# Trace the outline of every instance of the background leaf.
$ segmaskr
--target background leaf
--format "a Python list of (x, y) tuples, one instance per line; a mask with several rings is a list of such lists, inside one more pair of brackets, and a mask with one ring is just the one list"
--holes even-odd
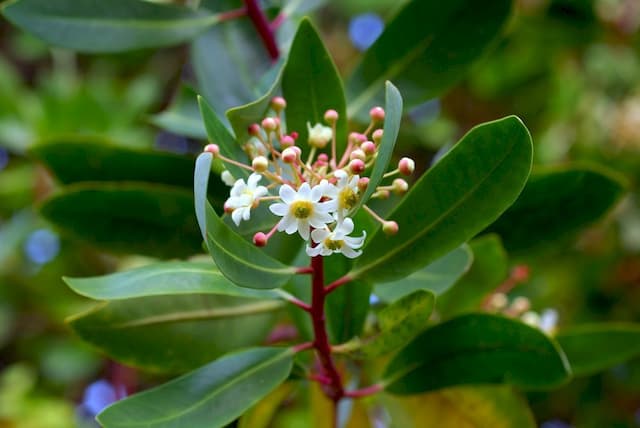
[(158, 296), (113, 301), (103, 304), (88, 312), (72, 318), (69, 322), (73, 330), (85, 341), (95, 346), (113, 358), (125, 364), (160, 372), (182, 372), (195, 368), (231, 351), (260, 344), (266, 337), (274, 323), (278, 312), (283, 306), (283, 302), (264, 299), (250, 299), (219, 295), (203, 294)]
[(378, 282), (395, 280), (406, 276), (464, 243), (496, 219), (517, 198), (525, 183), (531, 167), (532, 155), (531, 139), (527, 129), (518, 118), (512, 116), (475, 127), (446, 155), (414, 184), (412, 188), (396, 208), (387, 216), (399, 224), (399, 233), (389, 237), (380, 230), (366, 244), (363, 255), (356, 260), (350, 276)]
[(136, 427), (156, 428), (173, 426), (208, 427), (214, 428), (226, 426), (286, 379), (292, 367), (292, 354), (289, 349), (275, 348), (258, 348), (226, 356), (197, 370), (151, 390), (136, 395), (112, 405), (97, 416), (98, 421), (107, 428)]
[(139, 0), (110, 0), (106, 2), (99, 0), (14, 0), (6, 3), (2, 9), (3, 15), (20, 28), (37, 36), (50, 44), (85, 52), (117, 52), (137, 49), (175, 45), (191, 39), (218, 21), (216, 15), (173, 5), (165, 5)]
[(376, 284), (375, 289), (375, 295), (387, 302), (393, 302), (418, 290), (427, 290), (437, 295), (444, 293), (470, 268), (473, 260), (473, 255), (468, 246), (463, 245), (430, 264), (424, 268), (400, 280), (389, 282)]
[(204, 125), (202, 121), (197, 100), (197, 93), (191, 88), (185, 85), (181, 85), (180, 90), (170, 106), (161, 112), (150, 117), (150, 121), (155, 125), (172, 133), (198, 139), (207, 139), (207, 134)]
[(640, 355), (640, 324), (625, 324), (604, 323), (600, 324), (582, 325), (561, 330), (555, 337), (566, 354), (574, 376), (584, 376), (599, 372)]
[(507, 383), (526, 389), (539, 389), (557, 387), (568, 379), (570, 372), (566, 358), (558, 346), (542, 332), (519, 321), (499, 316), (484, 314), (471, 314), (461, 316), (428, 329), (398, 353), (386, 368), (385, 377), (391, 381), (385, 390), (397, 394), (415, 394), (463, 384), (484, 384)]
[(458, 0), (439, 2), (413, 0), (406, 3), (396, 16), (388, 22), (382, 34), (366, 52), (360, 64), (356, 67), (348, 80), (347, 87), (350, 115), (366, 112), (373, 104), (379, 104), (382, 81), (393, 80), (403, 95), (408, 106), (413, 106), (439, 95), (456, 82), (466, 73), (470, 66), (498, 36), (510, 14), (511, 0), (498, 0), (480, 3), (472, 0)]
[(539, 172), (534, 172), (519, 198), (487, 231), (500, 235), (508, 251), (523, 254), (566, 240), (597, 220), (610, 210), (621, 198), (625, 192), (625, 186), (620, 178), (600, 167), (574, 166), (555, 168)]
[(140, 253), (162, 258), (183, 257), (201, 252), (201, 238), (193, 213), (193, 197), (191, 192), (183, 189), (155, 184), (131, 183), (82, 183), (69, 186), (46, 200), (40, 208), (41, 214), (49, 221), (74, 238), (85, 241), (110, 251), (129, 254)]
[(338, 111), (337, 132), (336, 141), (337, 153), (342, 153), (347, 141), (347, 126), (346, 103), (341, 79), (331, 57), (325, 47), (316, 30), (307, 19), (303, 19), (299, 27), (290, 50), (288, 59), (283, 71), (282, 82), (282, 90), (287, 103), (286, 113), (288, 132), (295, 131), (299, 132), (299, 141), (306, 143), (308, 138), (307, 121), (312, 127), (317, 123), (324, 123), (324, 114), (329, 108)]

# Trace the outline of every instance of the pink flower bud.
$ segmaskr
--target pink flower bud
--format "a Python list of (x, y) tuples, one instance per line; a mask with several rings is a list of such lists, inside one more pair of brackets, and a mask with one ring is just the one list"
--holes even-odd
[(385, 112), (383, 108), (379, 107), (373, 107), (370, 111), (369, 113), (372, 120), (376, 122), (380, 122), (384, 121), (385, 116)]
[(266, 246), (268, 239), (267, 235), (263, 232), (259, 232), (255, 234), (253, 238), (253, 242), (256, 246), (261, 247), (262, 247)]
[(281, 146), (285, 147), (289, 147), (294, 145), (295, 144), (295, 140), (289, 135), (286, 135), (282, 137), (281, 142)]
[(268, 166), (268, 160), (266, 157), (262, 156), (257, 156), (257, 157), (253, 159), (252, 164), (253, 169), (257, 172), (263, 172), (267, 170)]
[(277, 130), (277, 123), (275, 119), (271, 117), (266, 117), (268, 118), (263, 119), (261, 123), (263, 129), (268, 132)]
[(330, 123), (328, 124), (333, 124), (337, 121), (339, 116), (337, 111), (332, 109), (325, 111), (324, 118), (325, 122)]
[(390, 193), (389, 190), (383, 189), (381, 190), (377, 190), (372, 196), (372, 198), (383, 199), (381, 200), (387, 199), (390, 197)]
[(361, 177), (358, 181), (357, 185), (358, 189), (362, 192), (364, 192), (368, 186), (369, 182), (370, 179), (367, 177)]
[(371, 141), (364, 141), (360, 146), (360, 147), (363, 151), (365, 154), (370, 156), (376, 153), (376, 145)]
[(220, 150), (218, 145), (216, 144), (209, 144), (204, 147), (204, 151), (207, 152), (211, 153), (215, 156), (217, 156), (218, 155)]
[(253, 136), (257, 136), (260, 135), (260, 126), (256, 123), (252, 124), (248, 127), (248, 133)]
[(271, 101), (271, 106), (274, 110), (278, 112), (286, 108), (287, 103), (286, 102), (284, 98), (279, 96), (275, 96)]
[(399, 228), (398, 224), (394, 221), (385, 221), (383, 224), (382, 228), (383, 232), (387, 235), (394, 235), (398, 233)]
[(329, 158), (327, 154), (325, 153), (320, 153), (317, 157), (318, 160), (324, 162), (328, 162)]
[(285, 163), (290, 164), (294, 163), (297, 160), (298, 156), (298, 152), (294, 149), (297, 147), (293, 146), (295, 147), (289, 147), (282, 151), (282, 161)]
[(291, 137), (295, 140), (297, 140), (299, 136), (299, 133), (295, 131), (292, 131), (290, 134)]
[(302, 150), (297, 146), (292, 146), (291, 149), (295, 151), (297, 155), (298, 159), (302, 154)]
[(358, 159), (354, 159), (350, 161), (348, 166), (350, 171), (354, 174), (361, 174), (365, 169), (365, 164), (362, 160)]
[(367, 140), (366, 136), (360, 133), (355, 132), (351, 132), (348, 137), (348, 141), (352, 143), (353, 144), (359, 144)]
[(415, 168), (415, 163), (413, 159), (407, 157), (403, 157), (399, 162), (398, 164), (398, 168), (401, 174), (405, 176), (409, 176), (414, 172)]
[(394, 179), (392, 184), (393, 188), (393, 192), (398, 195), (402, 195), (406, 193), (408, 189), (408, 184), (404, 179), (399, 178), (395, 179)]
[(373, 132), (372, 137), (373, 141), (377, 144), (380, 144), (381, 141), (383, 136), (383, 130), (381, 129), (377, 129)]
[(231, 214), (233, 212), (234, 208), (230, 206), (225, 202), (224, 206), (223, 207), (225, 213), (227, 214)]
[(365, 152), (361, 149), (356, 149), (351, 152), (349, 157), (351, 160), (355, 159), (359, 159), (363, 161), (366, 160), (366, 156)]

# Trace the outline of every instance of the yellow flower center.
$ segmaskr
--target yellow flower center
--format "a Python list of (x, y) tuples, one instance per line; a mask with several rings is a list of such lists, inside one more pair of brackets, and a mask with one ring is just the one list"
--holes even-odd
[(311, 216), (313, 212), (313, 205), (310, 201), (300, 200), (299, 201), (295, 201), (291, 204), (290, 209), (290, 213), (295, 217), (299, 219), (303, 219), (307, 218)]
[(355, 207), (358, 201), (358, 196), (351, 188), (347, 187), (340, 192), (339, 199), (339, 207), (342, 209), (350, 210)]
[(333, 251), (340, 250), (343, 246), (345, 241), (341, 240), (332, 240), (328, 238), (324, 240), (324, 246)]

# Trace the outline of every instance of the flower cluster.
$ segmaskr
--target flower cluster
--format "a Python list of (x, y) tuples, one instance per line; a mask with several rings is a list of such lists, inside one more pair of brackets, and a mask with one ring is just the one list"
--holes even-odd
[[(385, 111), (378, 106), (370, 110), (371, 122), (363, 133), (353, 132), (349, 134), (344, 152), (338, 156), (337, 126), (338, 114), (334, 109), (324, 113), (324, 123), (308, 124), (307, 154), (303, 152), (298, 143), (299, 134), (295, 131), (287, 132), (284, 117), (286, 102), (282, 97), (275, 97), (271, 103), (272, 114), (248, 128), (250, 139), (242, 146), (250, 162), (245, 164), (224, 156), (216, 144), (208, 144), (205, 149), (224, 162), (234, 165), (247, 172), (245, 177), (235, 177), (226, 169), (220, 177), (232, 189), (224, 207), (237, 227), (243, 221), (250, 220), (251, 211), (261, 203), (270, 202), (269, 211), (279, 219), (268, 233), (257, 232), (252, 239), (257, 246), (264, 246), (276, 231), (299, 235), (307, 242), (306, 251), (309, 256), (327, 256), (338, 252), (351, 259), (360, 256), (366, 237), (365, 230), (358, 236), (351, 236), (355, 228), (353, 217), (360, 206), (381, 223), (384, 233), (395, 234), (399, 228), (395, 222), (383, 219), (360, 200), (369, 185), (367, 174), (375, 164), (384, 130), (378, 127), (384, 122)], [(395, 178), (391, 184), (377, 186), (371, 198), (388, 198), (391, 192), (402, 195), (408, 190), (408, 183), (403, 178)], [(411, 176), (415, 166), (413, 160), (402, 157), (396, 169), (385, 174), (385, 178), (397, 175)]]

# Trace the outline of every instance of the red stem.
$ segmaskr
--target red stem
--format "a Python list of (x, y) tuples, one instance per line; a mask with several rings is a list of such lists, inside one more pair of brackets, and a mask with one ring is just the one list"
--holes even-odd
[(218, 16), (220, 22), (222, 22), (235, 19), (246, 16), (248, 12), (246, 7), (241, 8), (221, 13)]
[(383, 389), (382, 385), (378, 384), (374, 384), (374, 385), (356, 390), (352, 391), (346, 391), (344, 395), (351, 398), (359, 398), (368, 396), (379, 392)]
[(326, 294), (324, 283), (323, 260), (323, 256), (317, 256), (311, 258), (311, 266), (314, 271), (312, 277), (312, 294), (311, 315), (314, 332), (314, 346), (323, 369), (323, 375), (329, 378), (331, 383), (324, 388), (325, 393), (333, 401), (335, 406), (344, 395), (344, 390), (340, 376), (331, 356), (331, 348), (326, 328), (326, 322), (324, 309)]
[(243, 0), (247, 11), (247, 14), (253, 23), (271, 59), (275, 61), (279, 58), (280, 54), (271, 26), (259, 5), (257, 0)]
[(325, 288), (325, 294), (329, 294), (330, 293), (339, 287), (351, 281), (353, 279), (347, 275), (344, 276), (340, 278), (339, 278), (330, 284)]

